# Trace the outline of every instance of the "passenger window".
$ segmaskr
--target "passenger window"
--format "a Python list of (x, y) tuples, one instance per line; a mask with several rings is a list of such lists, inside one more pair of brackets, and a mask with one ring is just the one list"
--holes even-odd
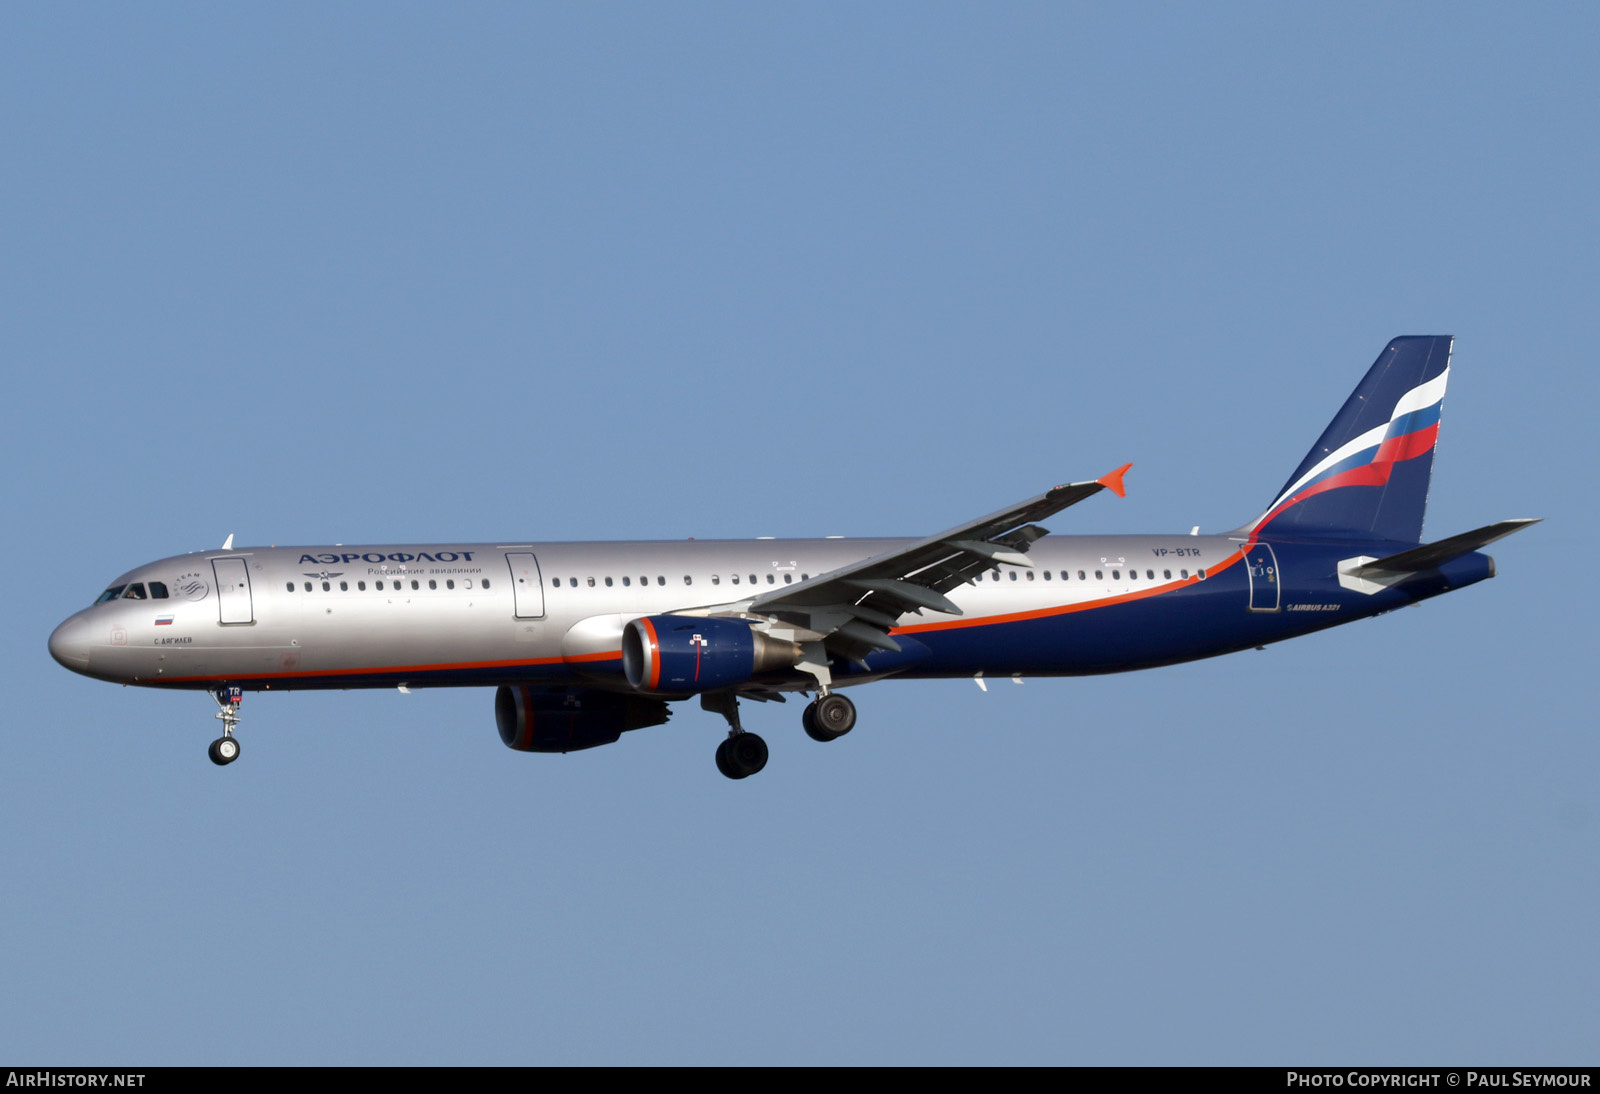
[(559, 588), (561, 584), (561, 581), (559, 577), (552, 578), (552, 586), (555, 588)]
[(1197, 577), (1201, 580), (1205, 580), (1206, 576), (1204, 568), (1197, 570)]
[[(1081, 582), (1081, 580), (1086, 580), (1086, 572), (1082, 570), (1078, 571), (1078, 578)], [(1098, 571), (1097, 573), (1097, 579), (1098, 577)]]
[(595, 577), (591, 576), (587, 578), (587, 583), (588, 587), (592, 588), (596, 587), (596, 582)]
[(692, 579), (690, 575), (684, 575), (684, 584), (687, 586), (692, 585)]
[(624, 587), (631, 587), (631, 581), (630, 576), (624, 575), (622, 579), (622, 583)]
[(286, 583), (287, 587), (287, 591), (292, 593), (296, 589), (293, 581)]
[(749, 574), (749, 583), (753, 585), (758, 583), (757, 574)]
[(1030, 581), (1035, 580), (1035, 572), (1031, 569), (1026, 572), (1026, 578)]
[(803, 573), (802, 572), (801, 577), (802, 582), (809, 580), (809, 574)]
[(1018, 580), (1018, 575), (1016, 570), (1009, 571), (1009, 578), (1012, 582)]
[(614, 586), (613, 577), (607, 576), (604, 580), (605, 586), (609, 588)]
[(1130, 570), (1129, 579), (1131, 581), (1135, 581), (1138, 579), (1138, 575), (1137, 570)]
[(1052, 572), (1047, 570), (1043, 571), (1043, 577), (1045, 581), (1052, 580)]
[(776, 583), (775, 575), (769, 572), (766, 576), (767, 583), (771, 585)]
[(1172, 576), (1172, 573), (1170, 569), (1163, 570), (1163, 576), (1164, 580), (1171, 580)]
[(737, 574), (732, 574), (730, 578), (732, 584), (736, 585), (740, 583), (740, 576)]
[(783, 576), (784, 583), (788, 584), (793, 582), (793, 574), (785, 572)]
[(1099, 570), (1094, 571), (1096, 581), (1103, 581), (1103, 572)]
[(366, 591), (366, 582), (362, 580), (357, 582), (357, 586), (359, 591)]
[(472, 579), (463, 579), (463, 585), (464, 589), (472, 590), (473, 584)]
[(322, 591), (331, 591), (331, 584), (327, 581), (321, 581)]
[(665, 586), (665, 579), (664, 575), (658, 575), (657, 581), (659, 586)]
[(714, 586), (720, 584), (720, 576), (715, 574), (711, 575), (711, 582)]
[(303, 583), (304, 585), (304, 591), (311, 592), (313, 588), (311, 581), (307, 581)]
[(1112, 579), (1115, 581), (1120, 581), (1121, 577), (1120, 570), (1113, 569), (1112, 574)]
[(447, 589), (452, 590), (455, 588), (455, 583), (453, 579), (447, 579), (446, 585)]
[(413, 578), (410, 582), (411, 590), (419, 590), (419, 581)]
[(169, 595), (167, 587), (164, 583), (158, 582), (150, 582), (149, 587), (152, 599), (168, 599)]
[(1187, 569), (1180, 569), (1180, 575), (1182, 579), (1187, 580), (1189, 576), (1189, 573)]
[[(488, 589), (490, 586), (490, 581), (487, 579), (482, 579), (481, 584), (481, 588)], [(470, 580), (468, 584), (470, 588)]]
[(437, 590), (437, 583), (435, 579), (429, 579), (428, 585), (430, 590)]
[(575, 589), (578, 585), (578, 580), (574, 577), (569, 578), (569, 586)]
[(1147, 579), (1153, 580), (1155, 576), (1153, 570), (1147, 570)]
[(377, 591), (381, 591), (385, 588), (383, 580), (376, 580), (375, 583), (375, 588)]

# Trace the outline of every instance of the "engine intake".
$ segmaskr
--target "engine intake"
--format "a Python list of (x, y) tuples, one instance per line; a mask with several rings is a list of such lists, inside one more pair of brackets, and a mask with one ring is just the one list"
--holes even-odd
[(667, 615), (632, 619), (624, 628), (622, 639), (623, 671), (629, 684), (640, 691), (661, 694), (692, 694), (738, 685), (760, 674), (790, 669), (802, 656), (799, 644), (772, 638), (740, 620)]

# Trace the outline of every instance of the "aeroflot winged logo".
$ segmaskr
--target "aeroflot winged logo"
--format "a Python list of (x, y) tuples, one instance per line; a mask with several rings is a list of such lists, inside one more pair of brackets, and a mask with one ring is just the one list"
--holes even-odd
[(398, 562), (403, 563), (415, 561), (438, 562), (473, 561), (473, 551), (455, 551), (420, 552), (414, 553), (402, 551), (384, 554), (379, 552), (357, 553), (337, 553), (303, 554), (299, 560), (299, 564), (350, 564), (358, 560), (370, 563)]

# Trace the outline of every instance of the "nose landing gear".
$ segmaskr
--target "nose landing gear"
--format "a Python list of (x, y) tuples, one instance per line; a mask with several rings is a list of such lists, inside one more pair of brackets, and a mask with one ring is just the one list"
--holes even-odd
[(242, 704), (242, 688), (229, 686), (217, 689), (211, 693), (219, 708), (215, 717), (223, 721), (223, 736), (212, 742), (208, 750), (209, 757), (214, 764), (225, 766), (238, 758), (240, 751), (239, 741), (233, 735), (240, 718), (240, 708)]

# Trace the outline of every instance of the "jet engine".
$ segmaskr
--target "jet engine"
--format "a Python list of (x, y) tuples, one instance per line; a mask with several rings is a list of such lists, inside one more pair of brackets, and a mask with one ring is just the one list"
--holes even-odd
[(734, 686), (760, 674), (789, 669), (802, 657), (799, 644), (772, 638), (739, 620), (669, 615), (633, 619), (624, 627), (622, 639), (623, 671), (629, 684), (640, 691), (661, 694), (692, 694)]
[(524, 752), (570, 752), (615, 742), (624, 731), (662, 724), (671, 717), (666, 701), (584, 688), (543, 688), (523, 686), (500, 686), (495, 697), (495, 716), (501, 739), (511, 749)]

